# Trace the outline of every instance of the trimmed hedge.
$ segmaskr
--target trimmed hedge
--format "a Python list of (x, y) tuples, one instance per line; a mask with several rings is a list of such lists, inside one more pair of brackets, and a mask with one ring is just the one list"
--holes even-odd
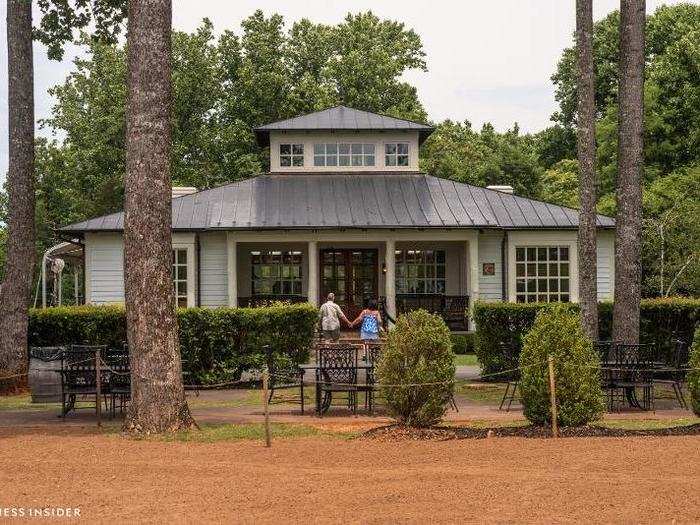
[[(474, 315), (476, 326), (476, 354), (482, 367), (482, 373), (487, 374), (503, 371), (507, 366), (500, 348), (500, 343), (504, 342), (522, 349), (522, 339), (533, 325), (537, 314), (541, 309), (551, 308), (554, 303), (494, 303), (476, 302), (474, 309)], [(673, 351), (673, 338), (680, 338), (686, 341), (692, 341), (694, 328), (700, 317), (700, 299), (675, 298), (665, 299), (644, 299), (641, 304), (640, 335), (641, 342), (654, 344), (660, 359), (671, 358)], [(599, 333), (602, 340), (610, 339), (612, 335), (612, 303), (599, 303)], [(565, 302), (565, 308), (578, 314), (579, 305)], [(496, 382), (502, 377), (494, 377)]]
[[(307, 361), (317, 322), (317, 309), (309, 304), (277, 305), (258, 308), (221, 308), (215, 309), (193, 308), (178, 310), (179, 334), (183, 367), (189, 374), (188, 380), (201, 384), (208, 384), (240, 378), (244, 371), (261, 369), (265, 358), (262, 347), (267, 344), (271, 345), (280, 359), (301, 363)], [(126, 339), (126, 320), (124, 307), (119, 306), (84, 306), (80, 307), (62, 307), (31, 310), (29, 320), (29, 346), (46, 346), (76, 344), (102, 344), (116, 348), (121, 347)]]
[(475, 353), (475, 333), (468, 333), (466, 334), (452, 334), (451, 337), (453, 348), (453, 352), (458, 355), (471, 354)]
[(541, 309), (537, 315), (533, 327), (525, 336), (519, 362), (522, 369), (522, 375), (519, 387), (524, 408), (524, 415), (533, 424), (542, 425), (551, 423), (549, 376), (547, 362), (548, 356), (553, 356), (556, 382), (557, 421), (561, 426), (580, 426), (600, 418), (605, 408), (599, 373), (600, 362), (591, 342), (583, 331), (578, 314), (563, 305), (552, 308)]

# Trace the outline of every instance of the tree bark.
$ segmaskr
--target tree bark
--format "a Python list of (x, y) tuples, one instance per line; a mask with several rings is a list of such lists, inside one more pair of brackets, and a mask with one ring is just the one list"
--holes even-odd
[[(7, 5), (9, 160), (7, 182), (9, 201), (7, 249), (5, 275), (0, 292), (0, 375), (5, 376), (23, 372), (26, 367), (28, 319), (28, 309), (34, 268), (35, 250), (34, 134), (33, 64), (31, 0), (8, 0)], [(10, 381), (0, 384), (0, 390), (12, 388), (19, 381)]]
[(577, 88), (578, 100), (577, 123), (578, 127), (577, 142), (579, 168), (580, 204), (578, 235), (579, 279), (579, 297), (582, 327), (592, 341), (598, 341), (597, 278), (597, 249), (596, 212), (597, 190), (595, 167), (596, 148), (595, 139), (595, 95), (593, 53), (593, 27), (592, 0), (576, 0), (576, 38), (578, 83)]
[(126, 196), (124, 237), (125, 247), (125, 291), (128, 338), (132, 376), (131, 385), (131, 401), (125, 424), (126, 431), (141, 433), (157, 433), (189, 428), (193, 423), (184, 395), (173, 284), (171, 275), (172, 255), (171, 226), (171, 184), (170, 175), (172, 91), (171, 80), (171, 24), (172, 8), (170, 0), (130, 0), (128, 10), (128, 75)]
[(641, 260), (642, 190), (641, 185), (643, 165), (643, 115), (644, 64), (645, 0), (620, 0), (620, 53), (619, 86), (618, 161), (618, 172), (616, 194), (617, 203), (615, 261), (615, 283), (613, 321), (613, 339), (632, 344), (638, 343), (641, 293)]

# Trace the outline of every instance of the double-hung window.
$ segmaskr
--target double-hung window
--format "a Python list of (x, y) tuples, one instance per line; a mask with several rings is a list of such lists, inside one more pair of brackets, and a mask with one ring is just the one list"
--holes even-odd
[(385, 146), (385, 166), (409, 166), (409, 143), (387, 143)]
[(333, 167), (340, 166), (375, 166), (375, 144), (353, 143), (354, 144), (339, 143), (324, 143), (314, 145), (314, 166), (329, 166)]
[(516, 301), (521, 303), (528, 302), (570, 302), (570, 250), (568, 246), (527, 246), (525, 247), (516, 247)]
[(285, 167), (304, 167), (304, 144), (280, 144), (279, 149), (280, 147), (280, 166)]
[(251, 251), (252, 279), (252, 295), (302, 295), (302, 251), (295, 251), (265, 250), (267, 251)]
[(172, 276), (174, 287), (176, 307), (186, 308), (188, 305), (188, 274), (187, 253), (187, 249), (183, 248), (176, 248), (172, 250)]
[(444, 294), (446, 282), (445, 250), (395, 250), (396, 292), (400, 294)]

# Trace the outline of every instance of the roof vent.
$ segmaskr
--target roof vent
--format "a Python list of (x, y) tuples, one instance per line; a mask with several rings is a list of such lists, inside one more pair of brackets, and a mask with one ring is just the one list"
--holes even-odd
[(488, 188), (486, 189), (497, 191), (508, 194), (514, 194), (514, 189), (512, 186), (508, 185), (491, 185), (486, 187)]
[(193, 187), (177, 186), (173, 186), (172, 189), (172, 195), (171, 193), (172, 198), (176, 198), (192, 194), (198, 192), (197, 188)]

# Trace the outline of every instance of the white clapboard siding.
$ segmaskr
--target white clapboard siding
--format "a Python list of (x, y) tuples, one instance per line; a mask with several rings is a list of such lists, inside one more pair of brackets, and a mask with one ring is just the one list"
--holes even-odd
[[(483, 301), (502, 301), (502, 277), (501, 244), (503, 236), (499, 233), (486, 233), (479, 235), (478, 257), (479, 285), (479, 299)], [(491, 276), (483, 276), (483, 263), (495, 263), (495, 273)]]
[(201, 307), (215, 307), (226, 306), (228, 302), (227, 289), (228, 284), (227, 271), (227, 247), (225, 234), (201, 234), (200, 239), (200, 291)]
[(614, 274), (612, 266), (614, 263), (614, 240), (611, 234), (599, 235), (597, 242), (597, 293), (599, 301), (612, 300), (613, 284), (613, 276)]
[(94, 304), (124, 303), (123, 243), (121, 235), (115, 234), (88, 234), (85, 241), (86, 247), (86, 276), (88, 280), (89, 292), (88, 301)]

